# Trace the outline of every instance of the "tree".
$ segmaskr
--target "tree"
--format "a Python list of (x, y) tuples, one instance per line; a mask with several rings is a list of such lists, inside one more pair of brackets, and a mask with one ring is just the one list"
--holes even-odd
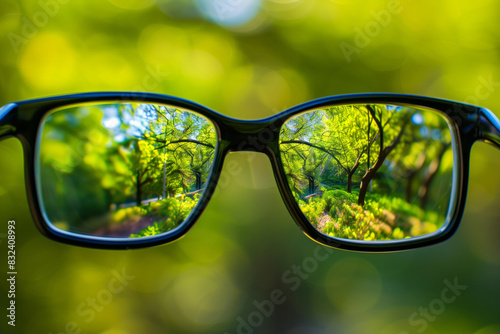
[(135, 188), (135, 195), (136, 205), (138, 206), (142, 205), (144, 190), (151, 182), (158, 178), (158, 175), (161, 169), (162, 162), (158, 153), (154, 146), (148, 141), (145, 140), (129, 139), (129, 146), (126, 150), (124, 145), (121, 147), (120, 152), (125, 162), (128, 166), (132, 175), (132, 179), (131, 180)]
[(347, 174), (347, 192), (352, 193), (352, 178), (357, 170), (369, 156), (370, 148), (376, 138), (376, 133), (372, 133), (371, 128), (372, 119), (369, 116), (367, 123), (363, 114), (369, 114), (359, 106), (354, 106), (339, 106), (326, 109), (323, 122), (327, 130), (321, 139), (330, 150), (337, 153), (333, 157), (340, 168)]
[[(414, 114), (417, 118), (408, 124), (405, 131), (406, 139), (402, 140), (399, 149), (395, 149), (394, 154), (394, 161), (397, 166), (399, 178), (406, 180), (405, 191), (405, 198), (407, 202), (411, 203), (415, 198), (419, 198), (421, 208), (426, 208), (429, 197), (429, 191), (433, 181), (438, 175), (444, 157), (447, 151), (451, 146), (451, 142), (450, 131), (447, 124), (443, 118), (431, 112), (426, 112), (420, 111)], [(416, 182), (419, 187), (414, 187)]]
[[(366, 194), (370, 182), (374, 177), (377, 172), (382, 166), (385, 160), (399, 143), (403, 135), (405, 129), (411, 117), (410, 113), (391, 111), (387, 108), (373, 105), (365, 105), (375, 123), (378, 130), (378, 156), (375, 162), (365, 173), (362, 178), (358, 200), (359, 205), (364, 206)], [(384, 137), (390, 137), (385, 139), (393, 139), (388, 146), (384, 141)]]
[[(281, 143), (285, 150), (292, 144), (296, 144), (295, 151), (299, 151), (301, 146), (304, 152), (304, 147), (310, 147), (309, 152), (321, 151), (329, 156), (329, 164), (334, 164), (338, 174), (346, 174), (347, 192), (352, 193), (353, 177), (358, 169), (364, 162), (368, 156), (368, 152), (377, 137), (376, 130), (370, 128), (372, 121), (368, 112), (361, 106), (336, 106), (322, 110), (314, 111), (310, 117), (308, 113), (299, 115), (287, 123), (294, 122), (294, 128), (298, 129), (293, 134), (289, 131), (283, 134)], [(321, 163), (317, 168), (325, 169), (326, 165)], [(301, 169), (305, 173), (305, 165)], [(310, 171), (306, 174), (311, 175)]]
[(183, 113), (174, 108), (168, 108), (164, 113), (165, 117), (163, 132), (161, 132), (155, 136), (154, 141), (158, 144), (157, 150), (167, 149), (169, 159), (175, 167), (176, 173), (181, 180), (182, 187), (184, 192), (200, 190), (204, 184), (208, 175), (214, 155), (216, 139), (213, 126), (203, 118), (193, 113)]
[(322, 113), (318, 110), (313, 112), (299, 115), (286, 123), (281, 132), (281, 138), (282, 158), (287, 176), (287, 178), (292, 184), (292, 188), (297, 192), (302, 192), (300, 185), (306, 184), (306, 195), (315, 194), (317, 186), (320, 182), (321, 174), (324, 169), (319, 167), (325, 164), (327, 155), (331, 154), (323, 148), (309, 142), (314, 140), (314, 136), (323, 131), (324, 126), (321, 122)]
[(129, 103), (115, 105), (115, 111), (107, 111), (114, 117), (118, 115), (121, 123), (117, 126), (112, 127), (113, 139), (107, 151), (107, 160), (111, 160), (116, 170), (114, 180), (124, 179), (121, 190), (128, 194), (133, 192), (136, 205), (140, 206), (144, 200), (165, 195), (174, 196), (183, 192), (188, 192), (193, 188), (200, 189), (208, 176), (215, 149), (216, 139), (213, 125), (204, 118), (193, 113), (169, 107), (150, 104), (138, 104)]
[[(426, 206), (429, 196), (429, 189), (433, 181), (437, 177), (441, 162), (449, 146), (449, 139), (444, 139), (450, 132), (443, 118), (429, 111), (420, 111), (415, 108), (378, 104), (336, 106), (301, 114), (286, 122), (281, 132), (280, 148), (282, 158), (290, 185), (294, 192), (313, 194), (318, 184), (331, 184), (332, 173), (344, 178), (347, 192), (352, 193), (355, 182), (354, 176), (358, 173), (362, 173), (357, 203), (363, 206), (372, 181), (376, 179), (378, 190), (387, 187), (387, 195), (392, 190), (402, 194), (408, 202), (412, 199), (414, 191), (414, 180), (419, 177), (419, 197), (422, 207)], [(401, 187), (403, 175), (407, 179), (405, 187)]]
[(421, 208), (425, 208), (427, 206), (429, 195), (429, 190), (431, 186), (432, 182), (435, 178), (439, 169), (442, 160), (444, 155), (448, 149), (452, 145), (449, 143), (441, 143), (437, 145), (441, 147), (436, 149), (435, 159), (433, 158), (428, 167), (425, 175), (422, 181), (422, 185), (421, 185), (418, 193), (420, 200)]

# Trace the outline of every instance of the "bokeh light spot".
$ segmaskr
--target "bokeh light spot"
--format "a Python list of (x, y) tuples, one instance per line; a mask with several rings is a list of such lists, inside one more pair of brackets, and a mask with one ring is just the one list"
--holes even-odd
[(219, 78), (223, 73), (223, 69), (221, 65), (215, 57), (207, 52), (197, 49), (195, 49), (190, 52), (186, 54), (186, 56), (183, 60), (183, 66), (181, 66), (186, 74), (193, 82), (195, 81), (200, 84), (201, 83), (208, 83), (214, 80)]
[(362, 313), (373, 307), (380, 297), (381, 291), (381, 279), (378, 271), (372, 264), (367, 261), (357, 257), (348, 257), (338, 262), (331, 268), (326, 277), (325, 282), (326, 292), (332, 304), (338, 308), (341, 312), (348, 314), (355, 314)]
[(180, 247), (191, 260), (201, 263), (219, 262), (225, 259), (230, 252), (232, 254), (236, 251), (240, 251), (235, 244), (218, 234), (204, 230), (201, 234), (194, 231), (184, 238), (182, 243), (178, 243)]
[(240, 26), (252, 20), (259, 12), (261, 5), (261, 0), (217, 0), (213, 1), (205, 0), (197, 0), (196, 2), (203, 15), (212, 21), (223, 26)]
[(75, 75), (77, 59), (77, 55), (66, 39), (62, 35), (55, 33), (39, 33), (41, 34), (34, 38), (27, 46), (24, 54), (20, 57), (19, 64), (21, 73), (25, 80), (36, 88), (42, 90), (48, 90), (67, 89), (74, 81), (78, 79)]
[(86, 82), (91, 84), (99, 89), (120, 90), (118, 89), (129, 90), (136, 85), (140, 84), (140, 80), (135, 77), (134, 67), (129, 64), (128, 61), (121, 57), (119, 52), (97, 52), (87, 57), (81, 65), (87, 69), (84, 73)]
[(169, 290), (168, 297), (165, 301), (171, 317), (177, 321), (184, 327), (190, 327), (193, 329), (222, 322), (232, 315), (238, 294), (233, 282), (227, 274), (221, 269), (215, 266), (208, 267), (195, 267), (188, 269), (178, 276)]
[(173, 71), (178, 66), (174, 66), (177, 62), (181, 61), (186, 50), (189, 46), (189, 42), (184, 31), (178, 28), (160, 24), (153, 24), (143, 29), (141, 33), (137, 45), (137, 49), (142, 58), (149, 64), (160, 64), (169, 71)]
[(136, 291), (144, 293), (153, 293), (161, 290), (173, 280), (175, 276), (175, 273), (178, 268), (164, 253), (153, 251), (148, 251), (147, 256), (141, 251), (140, 251), (129, 254), (129, 263), (125, 266), (126, 272), (135, 277), (129, 284), (130, 288)]
[(260, 98), (267, 107), (279, 109), (290, 104), (290, 91), (289, 87), (287, 83), (281, 75), (274, 71), (270, 71), (262, 74), (261, 78), (258, 78), (259, 82), (258, 81), (257, 91)]

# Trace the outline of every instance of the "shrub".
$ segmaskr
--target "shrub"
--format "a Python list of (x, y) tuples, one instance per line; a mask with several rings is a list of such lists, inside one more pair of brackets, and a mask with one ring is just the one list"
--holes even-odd
[(112, 213), (111, 217), (111, 221), (113, 224), (117, 224), (127, 220), (139, 219), (141, 216), (145, 214), (145, 210), (141, 207), (139, 207), (133, 206), (135, 207), (122, 208)]
[(363, 240), (385, 240), (402, 239), (427, 234), (436, 231), (445, 218), (432, 211), (424, 211), (417, 205), (409, 203), (401, 198), (384, 196), (374, 193), (367, 194), (364, 206), (359, 206), (357, 202), (358, 192), (349, 193), (338, 189), (336, 190), (328, 190), (320, 197), (311, 197), (307, 203), (302, 200), (297, 201), (304, 214), (317, 230), (328, 235), (340, 238)]
[(173, 229), (181, 224), (187, 217), (196, 205), (199, 199), (195, 194), (194, 199), (187, 197), (183, 199), (177, 198), (168, 198), (151, 203), (146, 207), (146, 215), (157, 219), (154, 224), (145, 228), (136, 234), (132, 234), (131, 237), (142, 237), (156, 235)]
[(176, 226), (172, 224), (172, 222), (170, 218), (169, 218), (165, 221), (160, 223), (156, 222), (152, 225), (145, 228), (138, 233), (136, 234), (131, 234), (130, 237), (133, 238), (152, 236), (163, 233), (174, 228)]
[(303, 201), (304, 205), (301, 206), (301, 210), (311, 223), (315, 226), (317, 225), (318, 218), (322, 216), (324, 213), (324, 203), (321, 199), (317, 198), (311, 198), (308, 204), (306, 204)]
[(349, 193), (345, 191), (338, 189), (336, 190), (330, 190), (324, 193), (322, 197), (323, 198), (333, 197), (334, 198), (338, 201), (346, 201), (349, 203), (357, 203), (358, 194), (354, 193)]

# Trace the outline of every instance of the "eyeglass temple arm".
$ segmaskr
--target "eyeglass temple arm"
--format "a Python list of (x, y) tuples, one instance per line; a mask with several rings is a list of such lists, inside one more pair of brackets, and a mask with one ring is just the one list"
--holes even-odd
[(479, 139), (491, 144), (500, 149), (500, 121), (495, 114), (489, 110), (482, 108), (479, 114)]
[(17, 105), (12, 103), (4, 106), (0, 107), (0, 140), (4, 139), (5, 138), (14, 134), (16, 130), (16, 128), (12, 123), (12, 115), (11, 111), (17, 107)]

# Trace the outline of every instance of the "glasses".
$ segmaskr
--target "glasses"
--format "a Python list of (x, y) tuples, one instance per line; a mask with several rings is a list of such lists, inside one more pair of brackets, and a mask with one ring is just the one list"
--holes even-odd
[(299, 227), (307, 236), (321, 244), (336, 248), (370, 252), (404, 250), (434, 244), (450, 237), (457, 229), (464, 210), (467, 190), (470, 151), (474, 141), (481, 140), (500, 148), (500, 122), (491, 111), (480, 107), (434, 98), (397, 94), (361, 94), (327, 97), (305, 103), (265, 119), (248, 121), (230, 118), (193, 102), (170, 96), (147, 93), (112, 92), (78, 94), (12, 103), (0, 108), (0, 140), (12, 136), (19, 138), (24, 147), (27, 195), (34, 220), (40, 231), (53, 240), (86, 247), (121, 249), (145, 247), (170, 242), (184, 235), (201, 215), (214, 192), (227, 152), (250, 151), (265, 153), (270, 159), (279, 191), (289, 211)]

